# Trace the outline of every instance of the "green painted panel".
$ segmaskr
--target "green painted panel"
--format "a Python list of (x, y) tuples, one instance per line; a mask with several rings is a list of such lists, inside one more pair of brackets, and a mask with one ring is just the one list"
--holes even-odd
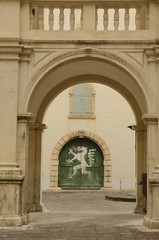
[(59, 168), (58, 185), (63, 188), (80, 188), (101, 188), (103, 185), (104, 172), (103, 161), (103, 155), (101, 150), (97, 144), (90, 140), (85, 138), (83, 139), (79, 139), (79, 138), (71, 141), (66, 144), (62, 149), (59, 156)]

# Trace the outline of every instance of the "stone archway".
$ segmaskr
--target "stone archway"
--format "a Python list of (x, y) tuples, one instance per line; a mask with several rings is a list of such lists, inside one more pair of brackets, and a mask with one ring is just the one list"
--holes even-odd
[[(150, 84), (142, 67), (134, 60), (126, 54), (116, 51), (110, 50), (104, 51), (100, 49), (88, 48), (80, 49), (52, 54), (43, 59), (34, 67), (32, 77), (27, 87), (19, 106), (19, 112), (26, 112), (21, 115), (26, 121), (29, 111), (34, 115), (34, 119), (30, 120), (30, 126), (27, 121), (22, 125), (20, 121), (18, 131), (19, 137), (22, 131), (27, 137), (25, 142), (20, 137), (18, 140), (18, 144), (23, 145), (25, 154), (24, 155), (27, 164), (26, 165), (20, 163), (26, 174), (24, 188), (24, 201), (29, 202), (29, 208), (28, 212), (33, 211), (39, 211), (42, 209), (41, 198), (40, 174), (41, 168), (41, 139), (42, 131), (44, 127), (43, 122), (43, 117), (48, 106), (60, 92), (75, 84), (85, 82), (94, 82), (109, 86), (119, 92), (125, 98), (132, 108), (136, 119), (137, 128), (141, 128), (145, 121), (153, 122), (155, 115), (150, 113), (156, 112), (157, 105), (155, 95), (152, 94)], [(143, 171), (143, 167), (139, 168), (140, 162), (144, 162), (144, 167), (148, 158), (150, 164), (148, 176), (150, 175), (157, 161), (156, 146), (153, 153), (151, 154), (152, 145), (149, 137), (148, 141), (144, 135), (142, 140), (143, 146), (140, 145), (140, 140), (135, 142), (137, 146), (136, 151), (137, 175), (137, 181), (140, 180)], [(149, 131), (148, 137), (152, 136), (156, 142), (157, 135), (156, 126), (148, 127)], [(25, 190), (29, 188), (28, 184), (33, 183), (33, 187), (29, 190), (29, 194), (27, 197), (28, 192)], [(155, 156), (155, 161), (151, 165), (151, 158)], [(146, 151), (146, 140), (148, 143), (148, 150)], [(28, 149), (27, 141), (29, 142), (31, 147)], [(149, 208), (149, 217), (151, 214), (151, 208)], [(140, 201), (140, 198), (137, 199), (137, 205)], [(148, 204), (150, 205), (152, 201), (148, 200)], [(27, 183), (27, 178), (32, 181), (28, 182)], [(135, 135), (139, 135), (138, 130)], [(145, 152), (149, 152), (149, 157)]]
[(58, 170), (59, 158), (59, 154), (63, 146), (68, 142), (73, 139), (78, 138), (85, 138), (89, 139), (93, 141), (99, 146), (102, 151), (104, 159), (104, 188), (111, 188), (111, 178), (112, 174), (111, 173), (112, 167), (111, 156), (110, 151), (107, 145), (104, 140), (103, 141), (100, 137), (93, 133), (88, 131), (82, 130), (78, 130), (80, 131), (75, 131), (67, 134), (61, 138), (55, 146), (52, 152), (51, 159), (51, 166), (50, 181), (50, 185), (51, 189), (55, 189), (58, 188)]
[[(10, 225), (14, 226), (23, 224), (28, 212), (41, 210), (40, 187), (41, 153), (41, 138), (43, 127), (43, 116), (50, 102), (63, 90), (77, 83), (84, 82), (97, 82), (111, 87), (123, 95), (132, 108), (136, 118), (136, 125), (134, 129), (136, 133), (136, 157), (137, 167), (141, 163), (146, 167), (148, 183), (148, 200), (147, 217), (145, 224), (149, 227), (159, 228), (159, 213), (158, 209), (159, 203), (158, 193), (159, 189), (159, 178), (158, 167), (159, 162), (158, 139), (158, 118), (159, 114), (158, 105), (159, 98), (158, 89), (159, 76), (158, 51), (159, 47), (158, 42), (158, 1), (140, 1), (135, 8), (140, 11), (140, 5), (147, 6), (143, 15), (144, 21), (137, 16), (136, 23), (143, 26), (144, 31), (140, 29), (131, 33), (127, 34), (127, 26), (124, 31), (115, 31), (118, 29), (119, 17), (115, 13), (114, 32), (100, 31), (95, 31), (96, 19), (95, 14), (96, 6), (89, 1), (91, 8), (84, 4), (82, 8), (86, 10), (82, 21), (84, 28), (80, 31), (61, 31), (57, 34), (50, 31), (43, 31), (43, 18), (41, 0), (32, 7), (32, 1), (10, 1), (1, 1), (1, 11), (5, 10), (10, 14), (10, 18), (5, 14), (1, 14), (1, 64), (0, 68), (1, 90), (1, 132), (0, 136), (1, 150), (0, 176), (1, 194), (1, 203), (0, 226)], [(37, 19), (37, 30), (30, 29), (30, 23), (31, 17), (29, 13), (37, 5), (39, 11)], [(87, 13), (94, 18), (89, 29), (87, 18)], [(52, 9), (54, 1), (46, 1), (45, 7)], [(137, 172), (139, 181), (143, 168), (138, 167)], [(116, 1), (119, 8), (123, 6), (120, 1)], [(50, 15), (50, 28), (52, 28), (52, 15)], [(129, 20), (126, 16), (125, 27)], [(131, 7), (128, 0), (128, 11)], [(63, 10), (62, 1), (59, 5)], [(77, 6), (81, 7), (80, 1)], [(102, 5), (102, 0), (98, 7)]]

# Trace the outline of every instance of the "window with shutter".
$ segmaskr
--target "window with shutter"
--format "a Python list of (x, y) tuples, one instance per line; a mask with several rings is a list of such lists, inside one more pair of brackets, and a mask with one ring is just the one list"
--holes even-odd
[(84, 84), (79, 84), (72, 87), (70, 91), (70, 113), (69, 117), (72, 118), (95, 118), (94, 111), (94, 101), (95, 93), (94, 89), (92, 85), (87, 83), (82, 83)]

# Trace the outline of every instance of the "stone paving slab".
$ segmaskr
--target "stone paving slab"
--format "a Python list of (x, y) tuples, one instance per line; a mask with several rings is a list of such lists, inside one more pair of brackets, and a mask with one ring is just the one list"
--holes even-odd
[(20, 228), (0, 229), (0, 240), (51, 240), (124, 240), (159, 240), (159, 231), (149, 230), (143, 227), (142, 222), (144, 215), (134, 214), (133, 210), (135, 207), (135, 203), (129, 202), (121, 202), (107, 201), (105, 198), (105, 192), (99, 191), (69, 192), (45, 192), (43, 195), (43, 201), (45, 205), (45, 209), (43, 213), (33, 213), (29, 215), (30, 221), (29, 225)]

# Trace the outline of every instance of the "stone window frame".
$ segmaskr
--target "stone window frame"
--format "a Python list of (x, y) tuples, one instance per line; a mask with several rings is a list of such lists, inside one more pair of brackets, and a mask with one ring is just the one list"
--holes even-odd
[(90, 83), (86, 83), (91, 87), (92, 93), (92, 114), (88, 115), (76, 115), (72, 113), (72, 104), (73, 88), (75, 86), (72, 86), (69, 90), (69, 113), (68, 118), (71, 119), (94, 119), (96, 118), (95, 113), (95, 97), (96, 93), (94, 85)]
[(95, 142), (100, 148), (103, 154), (104, 160), (103, 164), (104, 166), (104, 179), (103, 188), (106, 189), (111, 189), (112, 183), (112, 165), (111, 154), (109, 149), (107, 145), (104, 140), (95, 134), (91, 132), (83, 130), (78, 130), (80, 131), (75, 131), (67, 134), (62, 137), (57, 143), (54, 148), (52, 152), (51, 156), (50, 179), (50, 189), (54, 190), (56, 189), (60, 189), (58, 186), (58, 174), (59, 156), (60, 152), (64, 145), (70, 141), (77, 138), (86, 138), (91, 140)]

